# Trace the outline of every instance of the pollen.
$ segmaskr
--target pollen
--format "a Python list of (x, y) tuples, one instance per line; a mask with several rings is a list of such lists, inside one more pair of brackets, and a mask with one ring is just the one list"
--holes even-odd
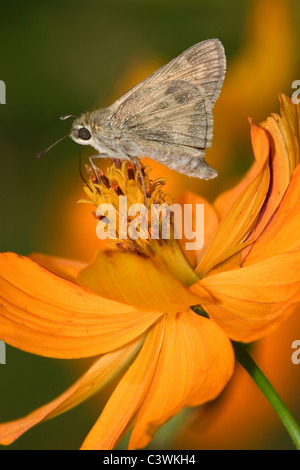
[[(174, 200), (163, 190), (166, 183), (166, 178), (159, 178), (152, 180), (150, 176), (151, 171), (150, 167), (141, 166), (141, 171), (144, 181), (141, 181), (140, 173), (135, 164), (129, 161), (114, 160), (110, 166), (104, 172), (88, 165), (85, 166), (89, 180), (88, 185), (84, 185), (84, 191), (88, 197), (88, 201), (79, 201), (91, 203), (97, 208), (104, 204), (109, 204), (114, 208), (116, 216), (116, 238), (109, 240), (113, 245), (122, 251), (127, 251), (150, 257), (153, 253), (152, 232), (153, 231), (151, 215), (153, 215), (152, 205), (162, 208), (158, 211), (158, 219), (159, 231), (156, 226), (156, 231), (160, 235), (155, 237), (155, 243), (159, 243), (163, 241), (170, 242), (170, 240), (162, 240), (161, 236), (162, 232), (162, 223), (166, 214), (165, 213), (172, 204)], [(133, 239), (129, 236), (124, 237), (124, 223), (126, 227), (126, 234), (130, 233), (130, 225), (136, 217), (129, 214), (128, 208), (136, 204), (140, 204), (142, 209), (136, 216), (146, 217), (146, 223), (147, 231), (143, 230), (140, 226), (136, 226), (136, 230), (139, 235), (137, 239)], [(170, 239), (173, 239), (174, 231), (174, 222), (173, 215), (171, 212), (170, 217)], [(120, 204), (120, 196), (126, 196), (127, 200), (127, 210), (124, 215), (124, 208)], [(93, 216), (102, 221), (104, 216), (97, 216), (97, 211), (92, 211)], [(120, 225), (121, 220), (123, 225), (123, 229), (121, 234)]]

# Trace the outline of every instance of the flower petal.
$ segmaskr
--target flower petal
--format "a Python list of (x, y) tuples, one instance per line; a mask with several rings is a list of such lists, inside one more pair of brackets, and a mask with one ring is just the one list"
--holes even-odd
[(262, 259), (289, 251), (293, 251), (300, 248), (300, 213), (299, 209), (300, 191), (300, 164), (293, 173), (292, 179), (279, 207), (271, 220), (259, 237), (257, 241), (253, 244), (250, 252), (245, 259), (243, 265), (248, 265), (259, 261)]
[(189, 289), (196, 294), (198, 285), (203, 286), (209, 291), (214, 298), (214, 302), (203, 306), (208, 313), (233, 340), (240, 341), (252, 341), (259, 338), (263, 332), (267, 331), (268, 325), (273, 323), (282, 313), (284, 309), (300, 300), (300, 273), (299, 269), (300, 257), (300, 251), (270, 257), (258, 263), (245, 267), (215, 274), (206, 277)]
[(11, 253), (2, 253), (0, 257), (0, 339), (16, 347), (32, 353), (50, 357), (65, 358), (73, 358), (86, 357), (101, 354), (118, 348), (138, 337), (160, 317), (161, 313), (141, 312), (130, 306), (100, 297), (82, 287), (63, 279), (48, 271), (30, 259)]
[(100, 252), (95, 261), (81, 272), (78, 277), (78, 282), (87, 287), (101, 296), (133, 305), (139, 309), (164, 312), (178, 311), (199, 303), (199, 298), (207, 301), (211, 298), (203, 288), (197, 297), (190, 293), (179, 280), (169, 273), (163, 265), (159, 266), (155, 263), (154, 259), (146, 258), (130, 253), (124, 253), (117, 251), (106, 251)]
[(186, 405), (191, 406), (197, 406), (214, 399), (220, 394), (227, 384), (233, 374), (235, 361), (235, 357), (231, 343), (227, 336), (214, 322), (200, 316), (193, 314), (192, 316), (193, 322), (198, 331), (200, 340), (204, 347), (204, 354), (201, 360), (203, 369), (202, 378), (198, 377), (199, 382), (187, 400)]
[[(215, 237), (211, 243), (204, 257), (200, 262), (195, 271), (198, 276), (202, 277), (214, 267), (239, 251), (246, 246), (245, 241), (256, 221), (258, 217), (269, 187), (269, 170), (266, 161), (268, 155), (265, 150), (264, 157), (257, 167), (255, 177), (238, 197), (230, 209), (221, 222)], [(267, 138), (264, 131), (260, 128), (259, 133), (260, 139), (265, 143), (260, 145), (263, 147), (267, 146), (266, 141)]]
[[(273, 114), (265, 121), (261, 125), (268, 133), (270, 144), (270, 157), (271, 183), (269, 188), (268, 195), (263, 208), (261, 212), (261, 216), (249, 239), (253, 240), (258, 238), (258, 237), (266, 226), (278, 207), (290, 182), (291, 176), (291, 172), (288, 149), (288, 144), (284, 139), (284, 128), (282, 118), (275, 114)], [(242, 258), (244, 259), (252, 249), (252, 245), (246, 248)]]
[(0, 444), (5, 445), (10, 444), (35, 425), (43, 421), (54, 417), (70, 409), (85, 400), (105, 386), (119, 374), (128, 364), (141, 347), (142, 340), (138, 339), (122, 348), (106, 354), (99, 358), (79, 380), (64, 393), (54, 400), (31, 413), (25, 417), (8, 423), (0, 424)]
[[(177, 201), (185, 210), (191, 212), (192, 225), (194, 232), (196, 229), (196, 204), (204, 204), (204, 246), (199, 250), (186, 250), (186, 243), (189, 243), (193, 240), (187, 240), (185, 237), (185, 232), (183, 228), (182, 231), (183, 237), (180, 241), (181, 247), (190, 263), (193, 268), (197, 266), (207, 250), (210, 243), (217, 231), (219, 223), (219, 218), (213, 206), (203, 198), (193, 193), (186, 191)], [(187, 217), (187, 213), (184, 211), (185, 217)], [(188, 205), (187, 208), (183, 206)]]
[[(140, 448), (146, 446), (158, 428), (186, 405), (196, 405), (208, 399), (214, 398), (226, 384), (233, 371), (234, 358), (230, 342), (218, 327), (208, 320), (199, 318), (189, 311), (167, 316), (165, 335), (155, 374), (148, 393), (138, 414), (131, 436), (129, 444), (129, 449)], [(222, 365), (222, 354), (224, 354), (224, 361)], [(215, 340), (221, 342), (216, 344)], [(203, 385), (203, 392), (200, 391)]]
[(264, 164), (269, 156), (269, 141), (266, 132), (258, 126), (254, 125), (250, 119), (250, 126), (252, 146), (255, 158), (255, 162), (241, 181), (232, 189), (221, 194), (214, 203), (214, 207), (222, 220), (228, 213), (233, 205), (250, 184), (257, 176), (261, 171)]
[(83, 262), (61, 258), (59, 257), (50, 256), (38, 253), (34, 253), (30, 255), (30, 259), (36, 262), (48, 270), (55, 274), (73, 282), (75, 282), (79, 272), (88, 264)]
[(96, 449), (107, 450), (112, 449), (121, 437), (128, 427), (140, 406), (150, 386), (160, 352), (164, 333), (164, 319), (162, 319), (149, 333), (141, 350), (137, 358), (123, 377), (117, 386), (106, 405), (101, 415), (86, 438), (81, 449), (86, 450)]
[(280, 116), (275, 115), (277, 119), (278, 124), (287, 150), (290, 170), (290, 174), (292, 174), (297, 165), (300, 163), (300, 150), (299, 146), (300, 128), (300, 122), (299, 105), (293, 103), (292, 99), (284, 94), (279, 92), (280, 110)]
[[(206, 305), (205, 309), (213, 321), (215, 321), (231, 339), (247, 343), (255, 341), (271, 333), (296, 310), (298, 303), (283, 303), (267, 304), (252, 302), (244, 302), (239, 312), (233, 312), (230, 304), (225, 308), (217, 304), (213, 305)], [(243, 317), (240, 312), (243, 307), (245, 314)], [(260, 312), (260, 317), (255, 317), (257, 311)]]
[(268, 133), (270, 144), (270, 159), (272, 175), (272, 185), (269, 191), (267, 204), (262, 218), (259, 225), (264, 226), (278, 206), (289, 184), (291, 178), (291, 174), (289, 162), (289, 158), (284, 141), (279, 129), (280, 116), (273, 114), (264, 122), (260, 124)]
[[(264, 229), (279, 206), (290, 183), (293, 172), (299, 162), (299, 119), (297, 111), (297, 105), (293, 104), (291, 99), (282, 94), (279, 97), (281, 106), (280, 107), (281, 115), (273, 114), (260, 125), (267, 131), (270, 143), (270, 158), (271, 182), (267, 198), (265, 203), (259, 220), (250, 238), (252, 240), (257, 239)], [(242, 258), (244, 260), (252, 250), (253, 244), (244, 250)]]

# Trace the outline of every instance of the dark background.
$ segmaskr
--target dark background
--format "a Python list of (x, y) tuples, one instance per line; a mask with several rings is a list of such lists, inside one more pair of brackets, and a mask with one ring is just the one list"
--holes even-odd
[[(99, 0), (61, 0), (51, 1), (2, 2), (0, 24), (0, 79), (5, 81), (7, 89), (7, 105), (0, 105), (0, 250), (28, 254), (34, 251), (87, 260), (91, 258), (97, 243), (94, 223), (86, 207), (75, 203), (83, 196), (82, 185), (78, 172), (78, 150), (75, 143), (66, 139), (40, 160), (36, 160), (36, 153), (70, 131), (71, 122), (57, 119), (62, 114), (76, 114), (107, 105), (146, 76), (193, 44), (208, 38), (218, 37), (224, 45), (228, 62), (228, 70), (223, 91), (215, 107), (215, 138), (206, 158), (219, 172), (219, 178), (212, 182), (201, 182), (177, 175), (161, 166), (154, 165), (154, 175), (167, 176), (170, 191), (176, 196), (186, 189), (190, 189), (213, 200), (219, 192), (233, 185), (251, 164), (252, 156), (247, 117), (251, 115), (257, 124), (272, 112), (278, 112), (277, 91), (291, 95), (291, 83), (300, 77), (299, 32), (300, 9), (299, 2), (274, 0), (247, 1), (227, 0)], [(199, 426), (182, 432), (173, 445), (178, 448), (191, 445), (195, 448), (290, 448), (291, 444), (276, 417), (244, 375), (244, 391), (249, 401), (239, 392), (235, 407), (230, 405), (230, 389), (215, 407), (225, 407), (223, 414), (210, 412), (212, 417), (208, 427)], [(20, 417), (63, 391), (84, 369), (89, 361), (62, 361), (41, 358), (7, 347), (7, 365), (0, 365), (0, 422)], [(34, 449), (78, 448), (95, 420), (109, 392), (108, 390), (72, 411), (32, 430), (9, 448)], [(299, 326), (291, 319), (283, 328), (283, 332), (261, 342), (263, 353), (257, 347), (257, 356), (299, 419), (300, 413), (296, 397), (299, 390), (300, 368), (290, 364), (290, 345), (300, 331)], [(255, 411), (249, 416), (249, 407), (257, 408), (265, 428), (255, 421)], [(158, 437), (153, 446), (171, 446), (170, 442)], [(94, 151), (89, 148), (83, 148), (85, 157)], [(239, 402), (240, 410), (236, 417)]]

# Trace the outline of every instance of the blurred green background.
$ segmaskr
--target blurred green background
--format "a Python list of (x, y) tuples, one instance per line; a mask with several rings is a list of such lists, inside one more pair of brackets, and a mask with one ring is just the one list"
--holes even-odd
[[(201, 182), (177, 175), (161, 166), (153, 171), (169, 178), (170, 189), (176, 197), (185, 189), (191, 189), (213, 200), (220, 191), (233, 185), (251, 164), (252, 156), (247, 117), (251, 115), (257, 124), (271, 112), (278, 112), (277, 90), (292, 95), (291, 83), (300, 77), (299, 31), (300, 19), (300, 2), (273, 0), (246, 1), (228, 0), (88, 0), (30, 1), (24, 2), (6, 2), (1, 4), (1, 26), (0, 33), (1, 55), (0, 79), (5, 81), (7, 89), (7, 105), (0, 105), (0, 153), (1, 157), (0, 188), (0, 250), (28, 254), (34, 251), (87, 260), (91, 257), (97, 242), (92, 219), (87, 208), (75, 203), (83, 194), (78, 169), (78, 150), (75, 143), (67, 139), (38, 161), (35, 154), (69, 132), (71, 122), (57, 119), (62, 114), (78, 114), (96, 107), (108, 105), (122, 93), (194, 43), (217, 36), (225, 46), (228, 63), (228, 70), (223, 92), (215, 107), (215, 138), (206, 158), (219, 172), (219, 178), (212, 182)], [(229, 406), (231, 385), (217, 404), (209, 405), (206, 430), (201, 415), (173, 441), (156, 438), (153, 448), (167, 447), (184, 448), (292, 448), (289, 441), (273, 413), (241, 371), (236, 372), (244, 377), (244, 395), (251, 389), (234, 427), (236, 409)], [(41, 358), (7, 347), (7, 365), (0, 365), (0, 422), (18, 418), (54, 397), (74, 381), (90, 361), (64, 361)], [(67, 413), (34, 429), (7, 449), (77, 449), (97, 417), (110, 390)], [(299, 420), (300, 367), (292, 366), (290, 359), (290, 345), (300, 334), (300, 326), (292, 319), (287, 322), (282, 331), (261, 342), (263, 353), (257, 347), (257, 357)], [(249, 406), (260, 409), (264, 427), (246, 412)], [(231, 410), (213, 433), (213, 427), (222, 415), (221, 408)], [(83, 148), (83, 156), (93, 155), (93, 149)], [(222, 440), (222, 428), (230, 437)]]

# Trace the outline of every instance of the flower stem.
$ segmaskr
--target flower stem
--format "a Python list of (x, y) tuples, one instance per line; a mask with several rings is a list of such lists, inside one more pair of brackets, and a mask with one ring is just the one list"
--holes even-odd
[(254, 361), (247, 351), (244, 344), (233, 342), (236, 358), (248, 373), (260, 389), (276, 412), (291, 438), (297, 449), (300, 450), (300, 428), (288, 409), (261, 370)]

